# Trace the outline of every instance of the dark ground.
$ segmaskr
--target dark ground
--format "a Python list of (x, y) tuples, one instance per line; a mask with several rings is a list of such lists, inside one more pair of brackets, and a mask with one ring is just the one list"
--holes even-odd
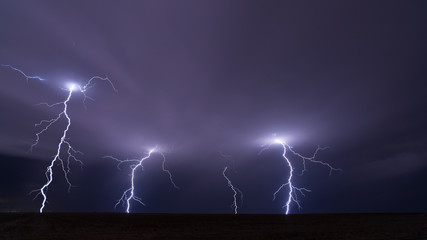
[(292, 215), (288, 216), (282, 215), (220, 215), (176, 214), (130, 214), (108, 213), (0, 213), (0, 239), (75, 239), (79, 240), (88, 239), (186, 239), (319, 239), (427, 239), (427, 214), (334, 214)]

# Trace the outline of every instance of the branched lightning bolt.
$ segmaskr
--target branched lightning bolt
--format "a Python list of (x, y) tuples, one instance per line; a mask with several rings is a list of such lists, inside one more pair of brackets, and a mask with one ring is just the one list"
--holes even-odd
[(31, 79), (36, 79), (42, 81), (46, 80), (45, 79), (41, 77), (37, 76), (32, 76), (28, 75), (21, 70), (11, 65), (7, 64), (0, 64), (1, 67), (4, 67), (9, 68), (19, 73), (25, 77), (28, 84), (28, 80)]
[(240, 201), (242, 204), (243, 200), (243, 195), (241, 191), (236, 187), (232, 184), (231, 180), (227, 177), (226, 172), (228, 168), (229, 167), (225, 167), (223, 171), (223, 175), (224, 177), (227, 181), (228, 185), (233, 192), (233, 202), (231, 206), (234, 210), (234, 213), (237, 214), (238, 212), (237, 197), (238, 192), (240, 196)]
[[(40, 195), (44, 196), (40, 210), (41, 214), (47, 203), (47, 193), (49, 186), (53, 180), (53, 174), (55, 163), (59, 161), (61, 167), (66, 181), (68, 185), (68, 191), (71, 190), (72, 185), (69, 179), (70, 165), (71, 159), (80, 164), (81, 169), (83, 169), (83, 162), (76, 157), (76, 154), (83, 154), (83, 153), (73, 148), (69, 141), (67, 134), (71, 125), (71, 119), (67, 111), (68, 109), (68, 104), (71, 98), (73, 92), (77, 87), (84, 96), (83, 103), (86, 110), (85, 100), (91, 98), (86, 93), (87, 90), (93, 86), (92, 80), (98, 79), (109, 82), (115, 91), (117, 92), (111, 81), (107, 78), (103, 78), (96, 76), (90, 79), (87, 84), (82, 87), (75, 86), (74, 84), (69, 87), (68, 92), (69, 90), (68, 96), (65, 101), (52, 104), (42, 103), (36, 104), (51, 107), (63, 105), (63, 110), (55, 117), (49, 120), (43, 120), (36, 124), (35, 127), (45, 126), (40, 131), (36, 133), (36, 138), (30, 149), (31, 152), (38, 143), (42, 134), (49, 130), (52, 125), (58, 122), (61, 118), (65, 118), (67, 123), (59, 142), (56, 153), (47, 169), (45, 173), (47, 181), (40, 189), (34, 190), (30, 193), (38, 192), (34, 198), (35, 199)], [(66, 159), (61, 158), (62, 152), (65, 152)]]
[[(69, 180), (68, 175), (70, 171), (70, 159), (74, 159), (76, 162), (80, 163), (81, 168), (83, 163), (75, 157), (74, 153), (80, 153), (79, 151), (75, 150), (67, 140), (67, 133), (71, 125), (71, 120), (67, 112), (68, 107), (68, 103), (72, 95), (73, 89), (72, 87), (69, 91), (69, 94), (66, 100), (62, 103), (64, 106), (63, 112), (59, 113), (57, 117), (50, 120), (44, 120), (35, 126), (39, 126), (47, 122), (47, 125), (41, 131), (36, 134), (36, 139), (35, 143), (31, 146), (31, 150), (37, 145), (41, 134), (48, 130), (50, 126), (59, 120), (63, 115), (67, 121), (67, 125), (59, 142), (56, 154), (47, 169), (45, 173), (47, 180), (43, 187), (38, 190), (37, 189), (38, 193), (35, 198), (40, 194), (44, 197), (43, 198), (42, 205), (40, 209), (40, 213), (42, 213), (44, 208), (47, 201), (47, 197), (46, 194), (49, 186), (53, 180), (53, 168), (56, 162), (59, 161), (63, 171), (65, 179), (69, 187), (68, 189), (70, 192), (72, 185)], [(64, 146), (67, 148), (66, 152), (68, 156), (67, 157), (66, 164), (60, 156), (62, 147)], [(57, 103), (53, 105), (58, 105)]]
[[(311, 157), (306, 157), (294, 151), (291, 146), (279, 139), (275, 139), (273, 144), (279, 144), (283, 147), (283, 152), (282, 156), (285, 161), (289, 167), (289, 176), (286, 183), (282, 184), (273, 194), (273, 202), (276, 198), (276, 195), (283, 189), (287, 186), (288, 188), (288, 199), (283, 207), (286, 208), (286, 214), (290, 214), (289, 213), (291, 202), (294, 202), (301, 209), (301, 205), (298, 199), (298, 193), (304, 197), (306, 192), (312, 192), (309, 189), (296, 187), (292, 182), (294, 173), (294, 168), (290, 160), (287, 156), (287, 151), (291, 152), (294, 155), (302, 159), (303, 168), (301, 172), (301, 176), (306, 170), (307, 172), (306, 165), (306, 161), (309, 161), (313, 163), (320, 164), (329, 168), (330, 170), (329, 174), (331, 175), (333, 171), (342, 171), (341, 169), (332, 167), (331, 165), (325, 162), (321, 161), (315, 159), (318, 152), (327, 148), (320, 148), (319, 146)], [(270, 143), (267, 147), (262, 149), (260, 153), (269, 148), (273, 143)]]
[[(131, 159), (121, 160), (112, 156), (105, 156), (102, 158), (109, 158), (114, 160), (118, 162), (117, 167), (120, 171), (120, 165), (127, 163), (134, 163), (130, 165), (131, 171), (131, 184), (130, 188), (126, 189), (123, 193), (121, 197), (115, 205), (115, 209), (121, 202), (126, 208), (126, 213), (130, 213), (131, 199), (145, 206), (141, 198), (135, 195), (135, 184), (134, 180), (135, 176), (135, 172), (140, 166), (143, 170), (143, 162), (147, 159), (151, 157), (152, 153), (157, 152), (157, 147), (150, 150), (146, 156), (140, 159)], [(180, 189), (175, 183), (172, 176), (171, 172), (165, 168), (166, 159), (163, 153), (159, 152), (163, 159), (162, 164), (162, 171), (167, 173), (172, 184), (176, 189)]]

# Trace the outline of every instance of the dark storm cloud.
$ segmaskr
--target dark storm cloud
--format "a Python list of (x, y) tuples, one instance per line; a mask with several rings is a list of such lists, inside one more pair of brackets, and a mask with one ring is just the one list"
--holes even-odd
[[(174, 144), (174, 151), (168, 155), (168, 163), (184, 189), (173, 198), (189, 205), (175, 205), (166, 211), (201, 211), (220, 195), (224, 198), (225, 208), (208, 208), (208, 212), (226, 211), (230, 194), (221, 175), (222, 167), (229, 163), (218, 157), (217, 151), (230, 153), (244, 173), (231, 176), (249, 195), (247, 212), (279, 212), (280, 205), (261, 210), (261, 204), (270, 204), (269, 186), (258, 198), (255, 185), (268, 186), (281, 183), (279, 178), (267, 178), (271, 166), (280, 161), (280, 156), (266, 160), (256, 155), (263, 140), (273, 135), (286, 136), (296, 149), (309, 155), (317, 145), (328, 145), (332, 148), (321, 155), (322, 159), (344, 169), (343, 173), (330, 178), (317, 166), (311, 167), (321, 175), (307, 175), (308, 180), (297, 179), (308, 186), (313, 181), (325, 181), (312, 192), (328, 192), (332, 198), (340, 198), (339, 192), (329, 192), (328, 184), (342, 190), (353, 184), (356, 194), (364, 190), (361, 184), (380, 179), (396, 180), (426, 169), (426, 111), (425, 84), (427, 52), (425, 45), (427, 41), (425, 3), (418, 1), (322, 2), (246, 1), (30, 1), (2, 1), (0, 9), (0, 63), (12, 64), (28, 73), (48, 79), (42, 83), (32, 79), (27, 85), (24, 77), (9, 69), (0, 68), (0, 106), (3, 113), (1, 120), (0, 150), (3, 155), (34, 157), (41, 159), (40, 179), (30, 181), (42, 182), (44, 168), (58, 138), (54, 131), (43, 137), (39, 147), (30, 155), (25, 155), (34, 138), (33, 124), (52, 117), (59, 109), (36, 107), (35, 103), (64, 101), (67, 92), (58, 88), (71, 81), (83, 84), (93, 75), (108, 76), (120, 92), (116, 93), (101, 81), (87, 93), (96, 100), (88, 103), (88, 112), (83, 111), (81, 94), (75, 92), (70, 108), (73, 121), (70, 136), (74, 145), (85, 153), (84, 160), (91, 175), (82, 174), (87, 180), (78, 195), (93, 199), (89, 186), (118, 185), (112, 190), (100, 188), (98, 193), (111, 201), (96, 205), (68, 208), (57, 206), (61, 209), (108, 209), (126, 186), (127, 172), (117, 172), (114, 163), (102, 160), (100, 156), (109, 155), (125, 158), (139, 158), (149, 148), (158, 144), (169, 150)], [(351, 201), (339, 209), (320, 207), (324, 211), (353, 211), (358, 202)], [(265, 173), (257, 173), (259, 164), (266, 164)], [(307, 211), (315, 211), (319, 203), (312, 202)], [(11, 176), (2, 180), (11, 179), (19, 185), (20, 178)], [(415, 177), (412, 185), (423, 184)]]
[(388, 178), (406, 174), (416, 171), (425, 167), (427, 164), (425, 160), (419, 156), (415, 154), (403, 153), (398, 155), (391, 158), (387, 158), (387, 159), (369, 163), (363, 166), (361, 171), (368, 176), (374, 178)]

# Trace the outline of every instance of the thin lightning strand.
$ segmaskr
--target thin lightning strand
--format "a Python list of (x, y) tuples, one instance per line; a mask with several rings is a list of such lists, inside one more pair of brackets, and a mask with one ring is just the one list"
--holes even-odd
[[(273, 202), (276, 198), (276, 195), (283, 189), (287, 186), (288, 188), (288, 198), (284, 207), (286, 207), (286, 215), (288, 215), (290, 210), (290, 206), (293, 201), (301, 210), (301, 205), (298, 199), (298, 193), (304, 197), (305, 197), (305, 192), (311, 192), (311, 190), (305, 188), (301, 188), (294, 186), (292, 182), (294, 174), (294, 168), (291, 162), (287, 156), (287, 151), (302, 159), (303, 169), (301, 172), (301, 176), (306, 170), (307, 172), (306, 165), (306, 161), (309, 161), (313, 163), (320, 164), (329, 168), (330, 172), (328, 173), (331, 175), (333, 171), (342, 171), (341, 169), (332, 167), (331, 165), (322, 161), (316, 160), (315, 158), (319, 151), (327, 148), (320, 148), (319, 146), (311, 157), (306, 157), (294, 151), (291, 146), (287, 144), (279, 139), (277, 139), (273, 142), (276, 144), (280, 144), (283, 148), (283, 152), (282, 156), (284, 160), (285, 160), (289, 167), (289, 176), (286, 183), (282, 184), (273, 194)], [(273, 144), (271, 144), (262, 149), (260, 153), (269, 148)]]
[[(236, 215), (238, 213), (238, 209), (239, 207), (237, 203), (237, 195), (239, 192), (240, 200), (240, 205), (244, 204), (243, 203), (243, 193), (236, 187), (232, 184), (231, 180), (227, 177), (226, 172), (228, 170), (229, 166), (226, 166), (223, 171), (223, 176), (226, 180), (229, 188), (233, 191), (233, 204), (232, 202), (231, 207)], [(224, 154), (222, 151), (218, 151), (219, 155), (226, 160), (231, 163), (233, 170), (235, 167), (235, 163), (231, 155)]]
[(4, 67), (9, 68), (19, 73), (25, 77), (28, 84), (28, 80), (31, 79), (36, 79), (40, 81), (44, 81), (45, 79), (41, 77), (37, 76), (32, 76), (28, 75), (21, 70), (11, 65), (7, 64), (0, 64), (1, 67)]
[(111, 80), (107, 77), (101, 78), (103, 77), (97, 76), (93, 76), (87, 83), (87, 84), (82, 87), (79, 87), (81, 92), (84, 96), (83, 103), (83, 105), (86, 111), (87, 111), (86, 101), (89, 99), (90, 100), (94, 101), (94, 99), (87, 95), (86, 92), (93, 87), (94, 87), (95, 83), (93, 83), (93, 81), (98, 80), (105, 81), (109, 83), (114, 91), (117, 92), (118, 92)]
[(167, 173), (169, 177), (170, 181), (174, 187), (174, 188), (179, 189), (180, 189), (175, 183), (173, 179), (173, 177), (170, 171), (165, 168), (166, 158), (164, 154), (160, 152), (159, 152), (163, 159), (162, 164), (162, 171)]
[[(130, 213), (131, 202), (129, 201), (133, 200), (145, 206), (145, 203), (143, 203), (141, 198), (135, 195), (135, 185), (134, 180), (135, 176), (135, 172), (140, 166), (143, 170), (143, 163), (146, 159), (150, 158), (152, 153), (157, 151), (157, 148), (155, 148), (150, 150), (146, 156), (140, 159), (131, 159), (121, 160), (111, 156), (105, 156), (102, 158), (109, 158), (114, 160), (118, 162), (117, 167), (119, 170), (121, 165), (127, 163), (135, 163), (130, 166), (131, 168), (131, 187), (125, 190), (120, 198), (115, 205), (115, 209), (121, 202), (126, 208), (126, 213)], [(159, 152), (163, 159), (162, 164), (162, 171), (167, 173), (172, 184), (176, 189), (180, 189), (175, 183), (172, 176), (171, 172), (165, 168), (166, 159), (163, 153)]]
[(225, 167), (223, 171), (223, 176), (227, 181), (228, 185), (233, 192), (233, 202), (231, 206), (234, 210), (234, 214), (237, 214), (238, 212), (237, 197), (238, 192), (240, 196), (240, 200), (242, 203), (243, 199), (243, 195), (241, 191), (236, 187), (232, 184), (231, 180), (227, 177), (226, 172), (228, 168), (229, 167)]

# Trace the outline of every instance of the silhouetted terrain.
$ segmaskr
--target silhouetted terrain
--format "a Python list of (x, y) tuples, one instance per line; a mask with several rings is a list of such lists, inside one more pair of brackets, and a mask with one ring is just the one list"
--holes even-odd
[(0, 213), (0, 239), (75, 239), (79, 240), (88, 239), (193, 239), (326, 239), (427, 239), (427, 214), (324, 214), (302, 215), (209, 215), (187, 214), (131, 214), (109, 213)]

